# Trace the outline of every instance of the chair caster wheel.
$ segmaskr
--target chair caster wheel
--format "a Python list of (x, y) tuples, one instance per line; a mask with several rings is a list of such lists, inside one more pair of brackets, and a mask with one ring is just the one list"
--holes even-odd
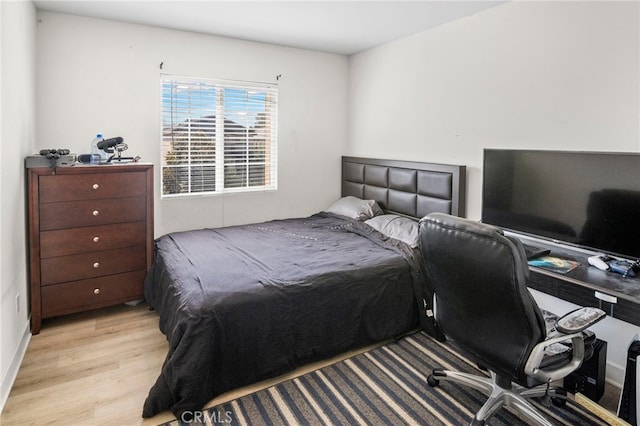
[(438, 386), (439, 385), (439, 381), (435, 378), (433, 374), (430, 374), (427, 378), (427, 382), (429, 386), (434, 387)]
[(478, 420), (478, 419), (474, 417), (471, 422), (470, 425), (473, 426), (483, 426), (485, 425), (485, 421), (483, 420)]

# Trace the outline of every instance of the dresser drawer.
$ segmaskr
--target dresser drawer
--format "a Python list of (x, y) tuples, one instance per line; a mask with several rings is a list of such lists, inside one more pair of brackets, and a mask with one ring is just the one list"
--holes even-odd
[(55, 257), (41, 259), (41, 285), (45, 286), (53, 284), (127, 272), (146, 269), (146, 245), (126, 248)]
[(128, 172), (126, 173), (94, 173), (82, 175), (47, 175), (39, 177), (39, 199), (41, 203), (94, 199), (144, 196), (147, 191), (145, 172)]
[(40, 257), (44, 258), (91, 252), (146, 244), (146, 225), (145, 221), (109, 225), (44, 231), (40, 235)]
[(142, 197), (135, 198), (92, 200), (41, 204), (40, 209), (40, 231), (108, 224), (131, 222), (144, 220), (146, 216), (146, 198)]
[(85, 310), (102, 306), (106, 306), (128, 300), (143, 299), (143, 286), (145, 271), (136, 271), (127, 273), (108, 276), (43, 287), (41, 292), (42, 302), (42, 316), (47, 317)]

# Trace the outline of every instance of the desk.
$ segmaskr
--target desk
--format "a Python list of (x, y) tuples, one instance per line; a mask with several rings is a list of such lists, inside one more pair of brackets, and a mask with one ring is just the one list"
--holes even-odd
[[(624, 381), (628, 346), (640, 333), (640, 278), (625, 278), (618, 274), (603, 271), (588, 265), (587, 259), (590, 254), (562, 246), (544, 243), (538, 240), (529, 240), (522, 236), (523, 241), (530, 245), (544, 247), (551, 250), (550, 255), (579, 262), (579, 266), (566, 274), (555, 273), (540, 268), (530, 267), (529, 287), (536, 290), (534, 296), (541, 308), (560, 314), (566, 313), (577, 305), (601, 307), (609, 316), (603, 320), (591, 328), (599, 338), (608, 342), (606, 375), (607, 381), (622, 389)], [(601, 298), (612, 298), (616, 303), (605, 301)], [(596, 297), (596, 292), (601, 294), (600, 298)]]
[[(603, 271), (588, 265), (587, 260), (588, 255), (577, 251), (555, 247), (546, 247), (552, 250), (550, 255), (580, 262), (579, 266), (566, 274), (555, 273), (536, 267), (530, 267), (530, 273), (529, 287), (564, 300), (583, 306), (592, 306), (599, 307), (612, 317), (635, 325), (640, 327), (640, 277), (632, 278), (626, 278), (616, 273)], [(534, 245), (543, 246), (543, 244), (535, 241)]]

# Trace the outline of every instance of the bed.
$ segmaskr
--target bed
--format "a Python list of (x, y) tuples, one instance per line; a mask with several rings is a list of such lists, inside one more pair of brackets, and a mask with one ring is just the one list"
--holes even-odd
[[(406, 219), (415, 220), (433, 211), (465, 216), (465, 166), (460, 166), (347, 157), (342, 157), (342, 198), (328, 209), (308, 217), (276, 220), (263, 223), (172, 233), (156, 239), (153, 265), (145, 280), (145, 300), (158, 312), (160, 329), (167, 337), (169, 349), (161, 371), (144, 404), (143, 417), (150, 417), (169, 409), (179, 418), (185, 413), (199, 410), (214, 397), (226, 391), (285, 373), (299, 366), (406, 333), (421, 325), (425, 291), (419, 255), (406, 228)], [(344, 213), (345, 203), (349, 212), (354, 201), (359, 208), (366, 204), (365, 215)], [(403, 224), (393, 229), (397, 234), (386, 232), (391, 222)]]

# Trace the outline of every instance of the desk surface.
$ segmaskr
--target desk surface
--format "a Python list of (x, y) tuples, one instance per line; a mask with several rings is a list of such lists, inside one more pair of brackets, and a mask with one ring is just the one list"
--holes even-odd
[[(570, 302), (585, 306), (598, 306), (604, 309), (611, 316), (640, 326), (640, 277), (631, 278), (612, 272), (603, 271), (589, 265), (587, 261), (587, 254), (554, 246), (546, 246), (541, 243), (535, 242), (534, 244), (551, 249), (550, 256), (577, 261), (580, 265), (565, 274), (553, 272), (538, 267), (531, 267), (530, 287)], [(527, 245), (532, 243), (528, 240)]]
[(622, 275), (612, 272), (603, 271), (591, 266), (586, 263), (586, 258), (582, 260), (566, 256), (556, 255), (556, 256), (572, 260), (576, 260), (580, 262), (579, 266), (565, 274), (551, 272), (542, 268), (530, 267), (530, 269), (543, 274), (549, 274), (557, 276), (561, 279), (599, 291), (602, 291), (614, 296), (631, 301), (640, 305), (640, 278), (623, 277)]

